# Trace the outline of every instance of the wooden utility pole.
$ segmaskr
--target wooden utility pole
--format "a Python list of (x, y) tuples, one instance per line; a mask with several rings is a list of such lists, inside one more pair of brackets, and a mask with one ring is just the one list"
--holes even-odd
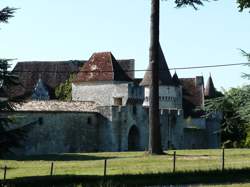
[(159, 27), (160, 15), (159, 17), (160, 9), (160, 4), (159, 0), (151, 0), (151, 8), (150, 29), (150, 41), (149, 58), (151, 69), (151, 79), (152, 79), (150, 84), (149, 115), (149, 153), (154, 154), (162, 154), (161, 139), (160, 125), (159, 106)]

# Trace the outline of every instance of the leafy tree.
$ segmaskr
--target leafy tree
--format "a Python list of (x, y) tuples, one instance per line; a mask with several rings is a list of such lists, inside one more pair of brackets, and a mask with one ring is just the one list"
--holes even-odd
[[(229, 147), (240, 147), (245, 146), (250, 147), (250, 84), (245, 86), (236, 88), (232, 88), (224, 93), (224, 96), (209, 100), (206, 103), (206, 107), (208, 111), (221, 111), (223, 114), (222, 129), (222, 143)], [(245, 51), (241, 50), (243, 55), (248, 59), (248, 62), (250, 62), (250, 54), (246, 53)], [(243, 73), (243, 77), (250, 79), (250, 74)]]
[(70, 78), (63, 83), (60, 84), (55, 90), (55, 94), (57, 99), (65, 101), (71, 101), (72, 99), (72, 82), (75, 76), (76, 75), (71, 75)]
[(247, 135), (248, 121), (242, 115), (240, 111), (245, 109), (244, 108), (246, 107), (246, 103), (249, 102), (250, 94), (250, 86), (242, 86), (244, 87), (234, 88), (224, 92), (224, 96), (213, 99), (206, 101), (206, 107), (208, 111), (218, 111), (222, 112), (223, 117), (221, 130), (222, 136), (222, 144), (227, 147), (241, 147), (245, 145), (245, 143)]
[[(151, 69), (151, 76), (150, 93), (149, 106), (150, 104), (149, 111), (149, 150), (148, 150), (150, 154), (162, 154), (161, 137), (159, 119), (159, 80), (158, 76), (159, 66), (158, 62), (159, 52), (159, 24), (160, 18), (159, 14), (160, 6), (160, 1), (158, 0), (151, 0), (151, 8), (150, 31), (150, 40), (149, 57), (149, 61)], [(207, 1), (205, 0), (175, 0), (176, 7), (191, 6), (196, 10), (198, 5), (203, 5), (203, 1)]]
[(14, 107), (11, 103), (11, 100), (5, 92), (5, 90), (8, 90), (10, 86), (14, 84), (18, 84), (17, 77), (11, 74), (7, 71), (8, 66), (8, 62), (9, 60), (4, 59), (0, 59), (0, 83), (1, 81), (0, 88), (0, 119), (0, 157), (2, 157), (4, 153), (10, 152), (10, 148), (20, 146), (20, 140), (24, 137), (25, 133), (25, 129), (23, 128), (17, 128), (12, 126), (13, 122), (15, 122), (15, 118), (12, 116), (11, 118), (8, 114), (14, 111)]
[(250, 8), (250, 0), (237, 0), (238, 8), (239, 6), (240, 11), (243, 11), (245, 9)]
[[(12, 147), (16, 147), (20, 145), (20, 141), (24, 136), (25, 130), (22, 128), (15, 128), (10, 125), (16, 120), (12, 117), (7, 117), (6, 113), (14, 112), (13, 111), (13, 107), (10, 101), (11, 101), (7, 94), (6, 95), (5, 90), (8, 90), (9, 86), (13, 85), (14, 84), (18, 84), (17, 77), (11, 74), (7, 71), (9, 67), (9, 63), (8, 65), (9, 60), (7, 59), (0, 59), (0, 157), (2, 157), (4, 153), (10, 152), (10, 148)], [(13, 15), (16, 9), (7, 7), (1, 10), (0, 11), (0, 23), (7, 23), (9, 18), (13, 17)]]

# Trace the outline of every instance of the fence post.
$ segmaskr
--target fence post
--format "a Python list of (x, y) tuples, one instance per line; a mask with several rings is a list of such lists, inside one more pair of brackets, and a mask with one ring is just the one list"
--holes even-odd
[(176, 151), (174, 151), (173, 158), (173, 174), (175, 172), (176, 164)]
[(104, 177), (106, 177), (107, 165), (107, 159), (105, 159), (104, 162)]
[(52, 161), (51, 165), (51, 169), (50, 174), (52, 176), (53, 175), (54, 163)]
[(6, 180), (7, 170), (7, 166), (5, 166), (4, 169), (4, 176), (3, 180), (5, 181)]
[(225, 167), (225, 149), (223, 147), (222, 152), (222, 171), (224, 171)]

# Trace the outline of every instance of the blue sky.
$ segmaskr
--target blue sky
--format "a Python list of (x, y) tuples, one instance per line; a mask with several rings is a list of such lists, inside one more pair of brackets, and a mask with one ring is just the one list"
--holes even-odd
[[(82, 0), (0, 0), (0, 8), (11, 6), (20, 8), (16, 13), (14, 18), (10, 20), (9, 24), (0, 24), (0, 58), (16, 58), (20, 61), (31, 60), (62, 60), (89, 59), (92, 53), (103, 51), (111, 51), (117, 59), (124, 58), (134, 58), (136, 63), (136, 69), (146, 69), (148, 62), (149, 34), (150, 0), (108, 0), (102, 1)], [(249, 39), (250, 25), (249, 23), (250, 15), (247, 11), (240, 13), (234, 0), (221, 0), (207, 3), (197, 11), (191, 8), (184, 8), (178, 9), (174, 8), (173, 0), (161, 1), (161, 14), (160, 37), (161, 44), (167, 60), (169, 67), (179, 67), (248, 62), (240, 53), (238, 47), (250, 52), (250, 44)], [(177, 70), (179, 77), (194, 77), (197, 75), (203, 75), (206, 83), (209, 73), (211, 73), (216, 87), (220, 90), (222, 87), (226, 88), (239, 86), (248, 82), (240, 77), (242, 72), (250, 73), (250, 67), (242, 66), (188, 70)], [(143, 72), (135, 73), (139, 77), (143, 77)]]

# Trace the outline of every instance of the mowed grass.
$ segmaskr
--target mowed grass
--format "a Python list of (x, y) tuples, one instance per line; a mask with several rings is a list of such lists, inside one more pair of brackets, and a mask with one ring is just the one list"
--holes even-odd
[[(51, 165), (52, 161), (54, 164), (54, 168), (53, 175), (86, 175), (103, 176), (104, 170), (104, 160), (107, 159), (107, 175), (141, 174), (148, 174), (172, 172), (173, 170), (173, 151), (169, 151), (164, 155), (157, 155), (151, 156), (143, 152), (116, 152), (94, 153), (59, 154), (53, 155), (45, 155), (22, 157), (10, 158), (0, 161), (0, 179), (2, 179), (4, 166), (7, 166), (7, 179), (12, 179), (21, 177), (40, 176), (46, 176), (50, 175)], [(220, 170), (222, 165), (222, 150), (216, 149), (218, 150), (176, 150), (176, 172), (183, 171), (195, 171)], [(233, 169), (250, 168), (250, 149), (225, 149), (225, 169)]]

